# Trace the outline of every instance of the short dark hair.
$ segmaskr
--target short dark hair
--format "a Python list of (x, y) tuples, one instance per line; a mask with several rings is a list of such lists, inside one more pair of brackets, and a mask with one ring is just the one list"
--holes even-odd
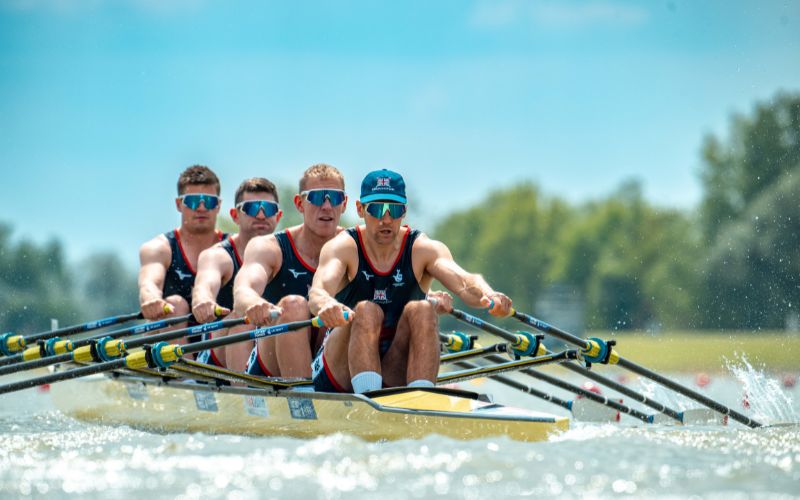
[(235, 197), (235, 204), (238, 205), (242, 200), (244, 193), (261, 193), (272, 194), (277, 202), (279, 201), (279, 197), (277, 189), (274, 183), (264, 178), (255, 177), (247, 179), (241, 183), (236, 192)]
[(320, 163), (311, 166), (305, 171), (299, 182), (299, 193), (305, 190), (307, 183), (310, 179), (332, 179), (341, 183), (342, 189), (345, 188), (344, 178), (340, 171), (331, 165)]
[(178, 195), (183, 195), (189, 185), (201, 185), (216, 186), (216, 195), (220, 195), (220, 182), (217, 176), (209, 167), (201, 165), (194, 165), (187, 168), (180, 174), (177, 185)]

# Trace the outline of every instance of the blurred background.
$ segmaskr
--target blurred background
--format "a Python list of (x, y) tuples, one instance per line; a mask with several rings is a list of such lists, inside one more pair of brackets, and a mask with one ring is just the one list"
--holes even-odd
[[(357, 197), (361, 177), (374, 168), (393, 168), (406, 177), (412, 202), (408, 222), (449, 245), (458, 261), (513, 298), (517, 307), (574, 333), (716, 334), (734, 331), (798, 338), (800, 281), (800, 3), (792, 1), (435, 1), (311, 1), (1, 0), (0, 19), (0, 328), (25, 333), (48, 329), (50, 317), (67, 324), (137, 310), (137, 249), (143, 242), (178, 225), (174, 190), (179, 173), (190, 164), (207, 164), (221, 177), (225, 213), (241, 180), (253, 176), (266, 176), (280, 185), (287, 224), (298, 220), (289, 200), (305, 167), (323, 161), (344, 172), (351, 201)], [(347, 221), (356, 222), (351, 202)]]

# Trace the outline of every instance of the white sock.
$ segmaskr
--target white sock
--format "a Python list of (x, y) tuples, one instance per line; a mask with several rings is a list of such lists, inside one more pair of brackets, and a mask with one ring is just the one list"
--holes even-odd
[(418, 379), (411, 382), (406, 386), (411, 387), (434, 387), (434, 383), (431, 381), (424, 379)]
[(382, 377), (379, 373), (372, 371), (365, 371), (357, 374), (351, 378), (351, 382), (354, 393), (362, 393), (370, 391), (377, 390), (382, 388)]

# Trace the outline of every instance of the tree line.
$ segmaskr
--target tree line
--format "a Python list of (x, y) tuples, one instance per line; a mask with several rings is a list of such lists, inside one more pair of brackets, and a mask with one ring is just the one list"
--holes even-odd
[[(544, 193), (535, 183), (525, 182), (489, 194), (477, 206), (446, 216), (430, 234), (448, 244), (456, 260), (468, 269), (480, 271), (494, 287), (509, 294), (521, 308), (535, 313), (533, 307), (551, 285), (565, 285), (584, 301), (586, 326), (592, 329), (699, 328), (766, 329), (783, 328), (788, 318), (796, 318), (800, 291), (800, 94), (780, 93), (767, 101), (756, 103), (750, 114), (732, 116), (727, 137), (706, 136), (701, 153), (702, 202), (693, 210), (664, 209), (645, 200), (638, 181), (626, 181), (606, 198), (576, 205)], [(136, 277), (114, 254), (99, 253), (72, 269), (65, 261), (61, 245), (55, 240), (40, 246), (27, 241), (12, 241), (12, 227), (0, 224), (0, 329), (27, 333), (42, 330), (53, 316), (64, 324), (128, 312), (137, 308)], [(292, 210), (286, 210), (286, 224), (295, 223)], [(286, 188), (280, 196), (289, 201), (293, 190)]]

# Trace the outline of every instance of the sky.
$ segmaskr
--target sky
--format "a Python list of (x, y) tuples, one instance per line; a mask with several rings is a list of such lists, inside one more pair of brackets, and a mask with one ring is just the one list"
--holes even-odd
[(351, 198), (357, 197), (361, 179), (370, 169), (391, 168), (405, 175), (415, 212), (411, 222), (429, 232), (448, 214), (480, 203), (491, 192), (530, 179), (546, 194), (576, 203), (610, 196), (623, 181), (639, 179), (647, 199), (658, 206), (693, 209), (702, 195), (699, 174), (702, 139), (710, 133), (724, 138), (732, 114), (750, 114), (754, 105), (782, 91), (800, 91), (800, 1), (786, 1), (458, 0), (393, 1), (29, 0), (0, 0), (0, 222), (13, 226), (13, 239), (60, 240), (73, 262), (99, 251), (113, 251), (134, 269), (140, 243), (179, 224), (173, 201), (178, 174), (189, 164), (206, 164), (220, 176), (225, 209), (232, 205), (235, 188), (245, 177), (260, 176), (294, 186), (305, 168), (323, 161), (343, 171)]

